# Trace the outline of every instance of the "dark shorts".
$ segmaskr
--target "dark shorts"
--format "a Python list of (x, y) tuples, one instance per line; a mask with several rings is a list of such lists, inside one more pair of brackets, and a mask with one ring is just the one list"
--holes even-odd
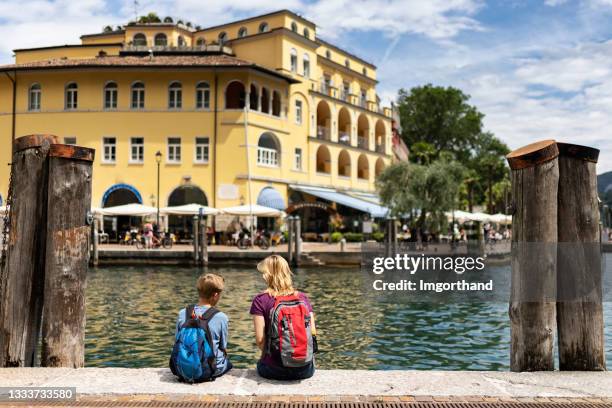
[(315, 371), (314, 361), (305, 367), (293, 368), (278, 367), (257, 362), (257, 368), (258, 374), (262, 377), (268, 379), (285, 381), (300, 380), (309, 378), (313, 376)]

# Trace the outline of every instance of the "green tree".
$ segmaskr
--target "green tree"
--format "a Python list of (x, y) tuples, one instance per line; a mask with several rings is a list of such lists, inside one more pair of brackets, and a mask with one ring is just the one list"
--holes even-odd
[(487, 203), (488, 211), (492, 211), (495, 206), (492, 186), (508, 177), (505, 156), (508, 152), (508, 147), (491, 133), (483, 131), (483, 114), (475, 107), (468, 103), (470, 97), (457, 88), (449, 87), (439, 87), (429, 84), (413, 88), (409, 91), (401, 89), (398, 95), (398, 104), (402, 129), (402, 138), (410, 148), (410, 161), (421, 164), (427, 164), (435, 160), (445, 152), (451, 153), (456, 160), (463, 164), (466, 168), (462, 182), (461, 195), (457, 203), (462, 203), (472, 212), (474, 205)]
[(452, 152), (458, 161), (467, 159), (476, 138), (482, 131), (482, 120), (484, 116), (475, 107), (468, 104), (469, 97), (460, 90), (452, 87), (439, 87), (428, 84), (427, 85), (413, 88), (409, 91), (400, 88), (398, 99), (398, 106), (402, 130), (401, 135), (406, 145), (412, 148), (417, 142), (425, 142), (434, 147), (437, 152), (446, 151)]
[(150, 23), (159, 23), (162, 21), (161, 20), (157, 14), (153, 12), (151, 12), (146, 15), (138, 17), (138, 23), (143, 23), (141, 24)]
[(376, 182), (382, 203), (391, 209), (391, 214), (405, 218), (408, 214), (413, 225), (420, 229), (428, 227), (438, 231), (446, 222), (445, 212), (451, 210), (456, 207), (460, 186), (464, 176), (465, 168), (448, 153), (442, 153), (439, 158), (428, 165), (424, 165), (407, 162), (401, 162), (390, 165), (379, 175)]

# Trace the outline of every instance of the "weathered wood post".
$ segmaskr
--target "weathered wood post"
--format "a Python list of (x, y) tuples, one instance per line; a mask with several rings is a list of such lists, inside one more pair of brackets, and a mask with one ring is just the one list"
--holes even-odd
[(555, 301), (557, 253), (556, 244), (558, 235), (557, 224), (558, 205), (557, 192), (559, 181), (558, 149), (554, 141), (546, 140), (523, 147), (510, 153), (507, 157), (511, 170), (512, 193), (514, 212), (513, 218), (511, 295), (509, 310), (511, 325), (511, 354), (510, 363), (512, 371), (541, 371), (554, 369), (553, 345), (556, 328)]
[(290, 265), (293, 264), (294, 256), (294, 250), (293, 246), (294, 232), (293, 230), (294, 226), (293, 221), (293, 217), (289, 215), (286, 219), (288, 236), (287, 240), (288, 248), (287, 257), (288, 255), (288, 261)]
[(299, 216), (294, 216), (294, 222), (295, 244), (295, 249), (294, 253), (295, 259), (294, 263), (297, 268), (300, 264), (300, 259), (302, 250), (301, 229), (301, 221)]
[(204, 266), (208, 266), (208, 254), (207, 237), (207, 233), (206, 222), (205, 218), (201, 216), (199, 220), (200, 245), (201, 251), (199, 259), (200, 259), (200, 263)]
[(98, 254), (99, 246), (99, 233), (98, 231), (99, 227), (99, 223), (98, 219), (94, 218), (92, 225), (92, 249), (91, 262), (93, 266), (97, 266), (99, 261), (99, 252)]
[(193, 257), (194, 265), (199, 265), (199, 217), (194, 215), (193, 220)]
[(602, 281), (599, 214), (596, 166), (600, 150), (584, 146), (562, 143), (558, 143), (559, 157), (558, 224), (557, 285), (557, 317), (559, 356), (559, 369), (564, 370), (581, 370), (600, 371), (606, 369), (602, 294)]
[(93, 221), (91, 210), (92, 167), (95, 151), (84, 147), (55, 144), (50, 147), (48, 158), (48, 198), (46, 227), (47, 231), (45, 258), (44, 295), (41, 365), (47, 367), (67, 367), (76, 368), (84, 366), (84, 346), (86, 313), (85, 308), (85, 293), (90, 241), (90, 226)]
[(47, 157), (51, 144), (56, 143), (57, 137), (50, 135), (29, 135), (14, 140), (13, 148), (11, 188), (12, 195), (7, 253), (8, 257), (0, 281), (0, 366), (7, 367), (33, 366), (36, 359), (36, 354), (43, 302), (46, 231), (45, 224), (47, 208)]

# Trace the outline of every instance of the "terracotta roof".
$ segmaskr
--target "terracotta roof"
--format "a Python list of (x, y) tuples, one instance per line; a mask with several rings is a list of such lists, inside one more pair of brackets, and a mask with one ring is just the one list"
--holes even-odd
[(249, 68), (281, 78), (291, 83), (299, 82), (292, 78), (271, 69), (260, 66), (252, 62), (221, 54), (222, 55), (187, 56), (183, 55), (171, 56), (164, 55), (156, 56), (111, 56), (77, 59), (70, 59), (64, 58), (52, 59), (0, 66), (0, 72), (7, 71), (18, 71), (48, 69), (108, 68), (227, 68), (240, 67)]

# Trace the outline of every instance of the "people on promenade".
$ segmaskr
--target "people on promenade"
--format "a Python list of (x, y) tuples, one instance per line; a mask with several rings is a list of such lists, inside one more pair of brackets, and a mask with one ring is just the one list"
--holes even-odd
[(198, 303), (184, 308), (179, 312), (176, 324), (175, 343), (170, 360), (170, 366), (172, 373), (178, 376), (181, 380), (193, 383), (212, 380), (226, 373), (233, 367), (227, 354), (228, 330), (229, 318), (216, 308), (224, 288), (224, 278), (216, 274), (208, 273), (200, 276), (197, 281)]
[(312, 306), (306, 294), (299, 292), (294, 288), (292, 280), (292, 273), (286, 260), (278, 255), (272, 255), (260, 262), (257, 267), (267, 285), (267, 289), (254, 297), (250, 310), (253, 317), (256, 343), (262, 353), (257, 365), (257, 370), (260, 376), (268, 379), (281, 380), (298, 380), (312, 377), (315, 371), (314, 354), (317, 350), (315, 320)]

